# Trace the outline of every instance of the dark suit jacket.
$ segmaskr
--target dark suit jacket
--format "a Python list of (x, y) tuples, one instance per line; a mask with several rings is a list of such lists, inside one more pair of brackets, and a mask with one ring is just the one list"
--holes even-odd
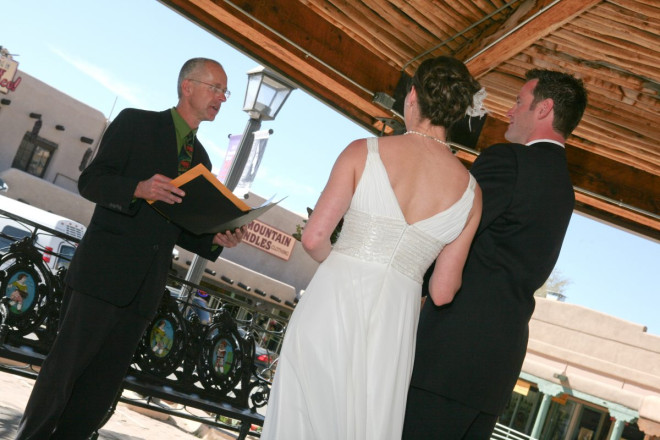
[[(97, 204), (89, 226), (75, 254), (68, 271), (66, 281), (74, 290), (103, 300), (118, 306), (126, 306), (138, 298), (141, 314), (150, 315), (154, 313), (164, 290), (173, 247), (177, 244), (208, 259), (215, 260), (221, 251), (219, 247), (212, 251), (212, 234), (195, 236), (174, 225), (157, 212), (143, 199), (134, 199), (133, 194), (138, 182), (148, 179), (157, 173), (173, 178), (177, 176), (178, 158), (175, 129), (170, 111), (156, 112), (132, 109), (126, 109), (120, 113), (108, 127), (102, 139), (98, 154), (80, 176), (78, 185), (81, 195)], [(202, 145), (195, 141), (192, 166), (202, 163), (210, 169), (210, 160)]]
[(412, 380), (412, 385), (461, 402), (470, 407), (499, 416), (510, 398), (525, 356), (528, 338), (528, 323), (535, 306), (533, 294), (547, 279), (557, 260), (574, 205), (574, 194), (568, 172), (564, 149), (556, 144), (543, 142), (527, 146), (516, 144), (497, 144), (485, 150), (476, 160), (471, 170), (483, 192), (483, 212), (481, 222), (464, 268), (462, 286), (451, 304), (439, 308), (427, 300), (421, 314), (418, 330), (416, 356)]

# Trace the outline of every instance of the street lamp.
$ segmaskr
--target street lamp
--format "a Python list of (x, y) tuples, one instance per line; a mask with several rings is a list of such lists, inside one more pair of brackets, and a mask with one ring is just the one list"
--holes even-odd
[(254, 132), (259, 130), (262, 120), (270, 121), (274, 119), (295, 86), (272, 71), (260, 66), (247, 72), (248, 78), (248, 83), (244, 101), (243, 110), (249, 114), (250, 118), (243, 134), (235, 156), (224, 183), (227, 188), (233, 191), (236, 187), (242, 175), (254, 141)]
[[(274, 120), (279, 111), (290, 94), (296, 87), (291, 83), (270, 70), (260, 66), (247, 72), (248, 78), (248, 83), (244, 101), (243, 110), (248, 113), (250, 117), (225, 180), (224, 184), (231, 192), (235, 189), (241, 177), (252, 148), (255, 131), (259, 130), (262, 120)], [(201, 280), (206, 262), (195, 253), (185, 279), (198, 285)]]

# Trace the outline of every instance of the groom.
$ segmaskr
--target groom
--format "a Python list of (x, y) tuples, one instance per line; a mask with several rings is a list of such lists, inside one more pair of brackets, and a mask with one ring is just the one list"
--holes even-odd
[(421, 311), (417, 339), (416, 356), (407, 405), (403, 439), (479, 440), (489, 438), (497, 420), (510, 398), (526, 353), (529, 321), (535, 306), (533, 294), (549, 276), (557, 260), (574, 205), (574, 194), (568, 171), (564, 142), (578, 124), (586, 107), (586, 92), (581, 81), (565, 73), (536, 69), (528, 72), (515, 104), (507, 114), (511, 121), (504, 137), (512, 144), (497, 144), (483, 151), (470, 169), (483, 191), (483, 211), (482, 218), (463, 272), (463, 284), (452, 303), (438, 308), (428, 300)]

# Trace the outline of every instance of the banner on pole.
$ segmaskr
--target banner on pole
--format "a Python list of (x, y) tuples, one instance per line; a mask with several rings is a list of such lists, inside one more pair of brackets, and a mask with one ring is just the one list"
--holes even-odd
[(266, 145), (269, 138), (269, 130), (262, 130), (254, 132), (254, 138), (250, 153), (240, 179), (236, 187), (234, 192), (237, 196), (242, 197), (248, 193), (255, 178), (260, 164), (263, 157)]
[[(270, 134), (269, 130), (260, 130), (254, 132), (254, 138), (247, 161), (236, 187), (233, 192), (237, 197), (242, 197), (249, 192), (251, 186), (254, 180), (264, 153), (267, 142)], [(220, 181), (225, 183), (234, 160), (243, 135), (231, 135), (222, 167), (217, 176)]]
[(229, 143), (226, 152), (224, 161), (221, 170), (217, 173), (218, 180), (225, 184), (228, 175), (232, 164), (236, 155), (238, 147), (242, 138), (242, 135), (229, 135)]

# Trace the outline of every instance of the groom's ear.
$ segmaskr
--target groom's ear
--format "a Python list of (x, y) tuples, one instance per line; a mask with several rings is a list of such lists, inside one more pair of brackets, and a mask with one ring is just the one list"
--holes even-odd
[(539, 119), (543, 119), (553, 114), (554, 105), (554, 101), (550, 98), (546, 98), (538, 103), (536, 106), (537, 114), (539, 115)]

